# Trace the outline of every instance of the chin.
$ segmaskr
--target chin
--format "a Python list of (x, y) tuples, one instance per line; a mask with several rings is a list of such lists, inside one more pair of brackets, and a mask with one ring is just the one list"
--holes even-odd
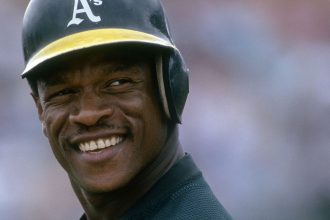
[(73, 186), (82, 189), (87, 192), (94, 193), (98, 193), (115, 192), (128, 185), (134, 177), (130, 174), (121, 174), (109, 175), (109, 173), (102, 175), (96, 175), (80, 178), (74, 177), (70, 177)]

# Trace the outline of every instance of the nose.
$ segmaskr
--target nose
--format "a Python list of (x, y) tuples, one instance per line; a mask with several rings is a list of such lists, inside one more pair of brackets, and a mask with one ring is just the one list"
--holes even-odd
[(75, 114), (71, 114), (69, 117), (69, 121), (73, 124), (77, 124), (89, 127), (92, 126), (96, 125), (102, 121), (104, 119), (112, 116), (114, 111), (112, 106), (109, 104), (105, 104), (105, 100), (102, 100), (102, 98), (96, 96), (86, 95), (85, 96), (81, 98), (80, 103), (78, 109)]

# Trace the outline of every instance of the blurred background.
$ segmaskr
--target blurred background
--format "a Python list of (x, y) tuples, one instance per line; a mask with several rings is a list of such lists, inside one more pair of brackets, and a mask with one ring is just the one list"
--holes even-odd
[[(177, 46), (181, 49), (190, 70), (191, 91), (186, 107), (180, 134), (185, 150), (193, 155), (220, 201), (236, 220), (323, 220), (330, 219), (330, 22), (330, 0), (306, 0), (202, 0), (164, 0)], [(28, 0), (0, 0), (0, 130), (0, 220), (65, 220), (78, 219), (83, 212), (71, 189), (67, 176), (54, 159), (46, 139), (42, 136), (41, 129), (26, 82), (19, 76), (24, 67), (21, 49), (21, 22)]]

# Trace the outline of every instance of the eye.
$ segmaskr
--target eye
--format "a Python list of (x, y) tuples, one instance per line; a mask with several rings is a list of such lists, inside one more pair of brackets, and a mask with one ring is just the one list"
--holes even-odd
[(67, 88), (62, 90), (61, 90), (57, 92), (55, 92), (48, 97), (47, 99), (49, 100), (57, 98), (65, 97), (76, 93), (77, 91), (75, 89)]
[(105, 91), (111, 93), (122, 93), (129, 92), (137, 88), (136, 86), (138, 85), (141, 80), (137, 80), (132, 78), (127, 77), (125, 78), (114, 78), (108, 81), (104, 86)]
[(121, 91), (125, 89), (130, 87), (131, 84), (132, 86), (132, 80), (127, 78), (117, 78), (119, 79), (114, 79), (107, 82), (105, 86), (106, 89), (112, 91), (116, 91), (120, 90)]
[(123, 85), (126, 83), (128, 83), (131, 81), (127, 79), (116, 79), (118, 80), (114, 80), (110, 82), (109, 86), (111, 87), (115, 87)]
[(76, 91), (73, 89), (64, 89), (54, 94), (57, 96), (63, 96), (71, 94), (74, 94)]

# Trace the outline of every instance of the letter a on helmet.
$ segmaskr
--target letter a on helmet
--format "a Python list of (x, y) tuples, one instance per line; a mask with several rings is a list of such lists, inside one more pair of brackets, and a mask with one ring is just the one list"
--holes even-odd
[[(85, 19), (78, 18), (77, 15), (83, 13), (81, 14), (86, 14), (90, 21), (95, 22), (100, 22), (101, 20), (100, 16), (95, 16), (92, 11), (87, 1), (88, 0), (75, 0), (74, 8), (73, 13), (73, 17), (71, 21), (69, 22), (67, 26), (74, 25), (78, 25)], [(81, 3), (82, 7), (81, 9), (78, 9), (78, 6), (79, 2)]]
[(162, 6), (160, 0), (41, 0), (31, 0), (25, 14), (23, 24), (23, 47), (26, 66), (22, 74), (23, 78), (28, 78), (33, 75), (40, 66), (46, 66), (57, 58), (64, 56), (73, 56), (78, 51), (85, 50), (96, 47), (105, 47), (109, 48), (113, 45), (138, 45), (150, 48), (157, 54), (156, 61), (157, 76), (159, 88), (163, 103), (164, 111), (173, 122), (180, 123), (182, 113), (188, 93), (188, 71), (181, 55), (179, 51), (174, 44), (169, 31), (166, 16)]

